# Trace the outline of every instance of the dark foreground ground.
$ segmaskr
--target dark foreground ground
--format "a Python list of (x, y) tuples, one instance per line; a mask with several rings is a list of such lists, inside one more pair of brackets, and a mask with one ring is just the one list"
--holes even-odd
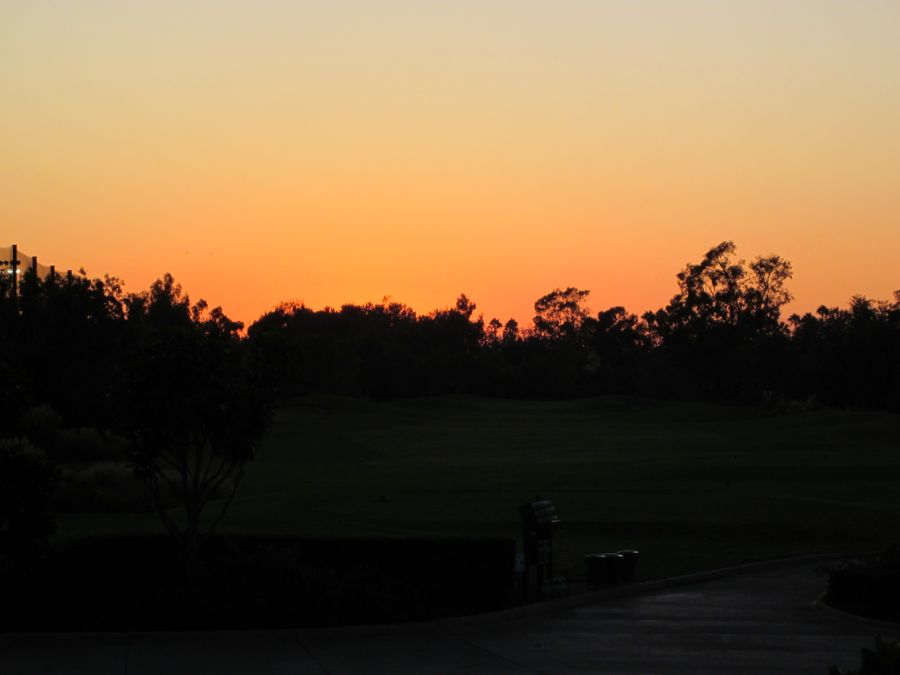
[(815, 563), (804, 562), (588, 604), (572, 609), (545, 607), (527, 615), (506, 613), (397, 626), (273, 631), (175, 633), (0, 635), (0, 673), (7, 675), (118, 675), (167, 674), (266, 675), (399, 673), (561, 673), (805, 673), (823, 675), (829, 666), (858, 667), (860, 647), (871, 646), (876, 628), (868, 624), (837, 619), (814, 608), (811, 603), (824, 588), (824, 578), (815, 574)]

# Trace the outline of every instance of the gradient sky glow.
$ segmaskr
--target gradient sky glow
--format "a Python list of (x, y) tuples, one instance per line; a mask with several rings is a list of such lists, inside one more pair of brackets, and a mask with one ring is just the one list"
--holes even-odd
[(533, 300), (557, 286), (589, 287), (594, 311), (620, 303), (637, 312), (662, 306), (675, 291), (675, 272), (725, 238), (735, 241), (742, 256), (777, 253), (794, 262), (794, 311), (845, 303), (854, 292), (887, 299), (900, 282), (900, 1), (805, 0), (463, 1), (95, 1), (0, 0), (0, 246), (15, 242), (47, 263), (120, 276), (136, 291), (169, 270), (195, 298), (204, 297), (236, 318), (252, 320), (281, 300), (301, 300), (314, 307), (393, 297), (423, 311), (450, 305), (461, 291), (473, 298), (487, 317), (531, 319)]

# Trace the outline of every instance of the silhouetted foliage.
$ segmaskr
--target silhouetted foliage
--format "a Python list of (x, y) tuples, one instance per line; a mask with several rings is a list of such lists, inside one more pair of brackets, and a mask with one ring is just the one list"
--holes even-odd
[[(127, 321), (138, 326), (139, 338), (126, 362), (117, 396), (120, 426), (131, 441), (133, 462), (137, 475), (146, 482), (165, 528), (184, 541), (186, 571), (189, 579), (196, 577), (201, 535), (213, 531), (230, 504), (243, 475), (244, 463), (252, 458), (255, 446), (267, 426), (267, 413), (263, 399), (248, 376), (238, 333), (242, 325), (227, 318), (219, 307), (208, 312), (205, 302), (193, 304), (168, 274), (153, 285), (148, 293), (131, 298)], [(183, 521), (174, 518), (160, 496), (167, 490), (176, 495), (183, 510)], [(204, 511), (224, 488), (228, 497), (217, 505), (211, 521), (205, 525), (200, 521)]]
[[(262, 388), (250, 371), (241, 324), (231, 320), (218, 308), (209, 310), (203, 301), (193, 304), (169, 275), (157, 280), (146, 293), (125, 294), (118, 280), (108, 277), (102, 280), (80, 276), (41, 279), (27, 273), (15, 298), (6, 280), (0, 277), (0, 353), (16, 357), (0, 364), (4, 424), (1, 434), (23, 433), (60, 461), (126, 459), (117, 432), (131, 439), (131, 464), (158, 498), (160, 482), (178, 484), (176, 494), (185, 514), (183, 519), (174, 518), (157, 498), (160, 517), (183, 541), (189, 571), (193, 574), (200, 535), (217, 524), (241, 478), (242, 471), (266, 425), (266, 406)], [(217, 512), (204, 527), (200, 517), (205, 507), (215, 500)]]
[(588, 366), (602, 393), (635, 393), (640, 387), (639, 381), (641, 361), (650, 346), (650, 340), (638, 316), (627, 312), (623, 307), (614, 307), (607, 310), (599, 312), (596, 319), (589, 321), (587, 342), (590, 352)]
[(40, 541), (53, 530), (54, 522), (51, 510), (51, 499), (52, 489), (57, 473), (41, 451), (22, 439), (0, 439), (0, 569), (5, 565), (20, 567), (30, 562), (36, 557)]
[(783, 371), (786, 331), (780, 321), (780, 309), (792, 299), (785, 286), (792, 273), (790, 264), (777, 256), (755, 259), (749, 266), (734, 257), (735, 248), (732, 242), (724, 242), (708, 251), (698, 264), (689, 264), (677, 276), (679, 291), (664, 309), (644, 314), (648, 337), (653, 347), (654, 388), (669, 395), (731, 400), (759, 400), (763, 391), (782, 388), (777, 379)]
[(30, 443), (47, 453), (52, 454), (58, 445), (61, 425), (62, 423), (61, 416), (47, 404), (39, 404), (24, 411), (19, 420), (20, 431)]
[(282, 305), (250, 326), (248, 336), (255, 366), (270, 376), (273, 388), (280, 396), (315, 391), (382, 396), (410, 396), (470, 392), (474, 389), (484, 332), (482, 319), (471, 319), (476, 306), (462, 294), (452, 309), (438, 310), (420, 317), (409, 306), (385, 300), (382, 304), (345, 305), (339, 310), (328, 308), (317, 312), (302, 305)]
[(845, 671), (835, 666), (829, 668), (829, 675), (894, 675), (900, 671), (900, 640), (885, 640), (880, 636), (875, 636), (875, 650), (863, 648), (861, 652), (861, 665), (857, 671)]
[(776, 255), (757, 257), (748, 263), (736, 257), (733, 242), (722, 242), (677, 274), (678, 291), (666, 306), (639, 316), (617, 306), (592, 314), (586, 305), (588, 291), (572, 287), (554, 289), (536, 301), (533, 326), (521, 331), (516, 321), (474, 319), (475, 304), (462, 295), (454, 308), (418, 316), (407, 306), (389, 302), (316, 311), (304, 306), (281, 306), (252, 325), (248, 333), (255, 364), (280, 395), (315, 391), (378, 396), (405, 396), (466, 393), (519, 397), (566, 397), (601, 394), (628, 394), (763, 403), (789, 410), (794, 400), (818, 400), (835, 405), (900, 409), (899, 300), (879, 303), (856, 297), (848, 310), (828, 309), (783, 321), (781, 311), (793, 299), (787, 287), (792, 275), (791, 263)]
[[(255, 321), (242, 337), (240, 325), (201, 303), (191, 305), (169, 276), (159, 280), (147, 293), (125, 294), (117, 278), (23, 279), (17, 303), (12, 302), (8, 278), (0, 277), (0, 419), (6, 436), (18, 428), (23, 412), (44, 404), (61, 416), (61, 429), (94, 428), (103, 436), (122, 425), (119, 387), (149, 358), (182, 359), (190, 369), (198, 353), (220, 354), (226, 361), (242, 364), (226, 375), (248, 383), (271, 399), (315, 392), (382, 397), (475, 394), (512, 397), (568, 397), (602, 394), (624, 394), (763, 403), (787, 410), (797, 407), (791, 402), (815, 400), (830, 405), (900, 410), (900, 295), (887, 302), (855, 297), (847, 308), (823, 307), (814, 313), (782, 319), (781, 312), (790, 299), (791, 264), (775, 254), (746, 261), (737, 258), (733, 242), (722, 242), (676, 274), (677, 291), (665, 307), (638, 315), (616, 306), (594, 313), (587, 308), (588, 290), (571, 287), (556, 288), (536, 300), (533, 324), (521, 327), (513, 319), (485, 321), (470, 298), (463, 294), (447, 308), (421, 314), (394, 300), (316, 310), (300, 304), (282, 304)], [(153, 380), (153, 387), (188, 385), (175, 377), (167, 381)], [(149, 365), (141, 376), (153, 376)]]
[(103, 280), (74, 276), (70, 282), (59, 279), (40, 280), (27, 273), (20, 287), (18, 302), (14, 304), (8, 290), (0, 295), (0, 312), (4, 317), (0, 339), (4, 354), (15, 354), (15, 359), (7, 364), (11, 369), (20, 410), (37, 403), (48, 404), (61, 415), (64, 423), (87, 426), (108, 427), (111, 421), (109, 408), (111, 376), (120, 362), (125, 334), (125, 311), (120, 281), (109, 277)]
[(790, 317), (790, 356), (792, 395), (796, 397), (812, 393), (829, 405), (900, 410), (900, 292), (896, 292), (893, 301), (876, 302), (860, 296), (852, 298), (849, 309), (820, 307), (816, 313)]
[(545, 339), (553, 340), (577, 338), (584, 322), (589, 317), (589, 311), (584, 304), (590, 291), (569, 287), (564, 290), (556, 289), (538, 299), (534, 305), (536, 314), (533, 320), (535, 335)]

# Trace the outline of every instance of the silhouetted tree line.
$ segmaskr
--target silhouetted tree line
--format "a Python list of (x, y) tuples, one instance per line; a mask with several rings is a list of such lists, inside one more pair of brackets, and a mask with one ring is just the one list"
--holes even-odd
[(733, 242), (723, 242), (677, 274), (678, 291), (664, 308), (638, 316), (617, 305), (594, 314), (586, 308), (589, 291), (575, 288), (556, 289), (535, 301), (535, 316), (528, 328), (475, 314), (476, 305), (463, 294), (451, 308), (420, 315), (401, 303), (389, 302), (314, 310), (302, 305), (283, 304), (251, 325), (246, 336), (255, 366), (277, 396), (322, 392), (381, 397), (450, 394), (474, 394), (511, 397), (565, 397), (614, 394), (759, 403), (787, 409), (815, 401), (828, 405), (900, 409), (900, 293), (889, 303), (854, 297), (848, 309), (820, 307), (816, 312), (782, 319), (782, 309), (792, 298), (786, 286), (792, 275), (791, 264), (778, 256), (758, 257), (749, 263), (736, 258)]
[[(786, 406), (813, 398), (826, 405), (900, 409), (900, 293), (891, 302), (854, 297), (847, 308), (820, 307), (815, 313), (782, 318), (782, 309), (792, 298), (786, 286), (792, 276), (791, 263), (775, 255), (747, 261), (737, 259), (733, 243), (723, 242), (677, 273), (678, 290), (665, 307), (639, 316), (619, 306), (593, 313), (587, 309), (589, 291), (570, 287), (553, 290), (537, 300), (531, 326), (483, 318), (472, 301), (462, 294), (452, 307), (420, 315), (403, 303), (388, 301), (315, 310), (300, 304), (283, 304), (259, 318), (242, 334), (242, 325), (200, 303), (193, 305), (168, 275), (144, 293), (126, 294), (117, 279), (22, 280), (17, 307), (13, 307), (7, 279), (0, 280), (0, 410), (4, 429), (11, 427), (24, 407), (45, 402), (62, 415), (64, 422), (104, 429), (139, 428), (128, 408), (142, 403), (135, 399), (138, 376), (149, 380), (144, 393), (167, 384), (178, 391), (197, 381), (204, 350), (217, 350), (232, 370), (207, 385), (219, 388), (230, 376), (272, 399), (314, 392), (383, 397), (471, 394), (510, 397), (564, 397), (617, 394), (763, 403)], [(165, 370), (145, 365), (154, 353), (170, 360), (182, 353), (183, 365), (157, 382)], [(187, 371), (195, 374), (183, 382), (177, 378)]]
[(34, 555), (34, 541), (52, 529), (51, 492), (60, 474), (53, 438), (60, 428), (73, 432), (86, 429), (109, 439), (108, 448), (124, 448), (128, 465), (147, 487), (165, 527), (181, 541), (188, 579), (196, 576), (200, 540), (220, 522), (267, 423), (270, 403), (308, 392), (393, 397), (469, 394), (509, 397), (571, 397), (610, 394), (755, 403), (789, 411), (818, 404), (900, 411), (900, 291), (890, 302), (854, 297), (847, 308), (820, 307), (816, 312), (782, 318), (782, 309), (790, 300), (791, 263), (775, 255), (746, 262), (736, 258), (734, 244), (725, 241), (677, 274), (678, 291), (664, 308), (638, 316), (617, 305), (594, 314), (587, 307), (589, 291), (572, 287), (553, 290), (535, 301), (535, 315), (529, 327), (476, 315), (476, 305), (462, 294), (453, 307), (420, 315), (402, 303), (388, 301), (318, 310), (286, 303), (261, 317), (243, 334), (243, 325), (201, 301), (193, 304), (168, 274), (142, 293), (125, 293), (118, 279), (22, 277), (14, 294), (9, 275), (0, 275), (0, 566)]

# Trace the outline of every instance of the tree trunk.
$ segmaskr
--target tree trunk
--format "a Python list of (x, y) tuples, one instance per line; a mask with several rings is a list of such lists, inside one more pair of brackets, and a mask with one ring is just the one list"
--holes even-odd
[(192, 587), (195, 586), (199, 576), (199, 562), (200, 540), (199, 524), (194, 517), (189, 517), (188, 525), (184, 533), (184, 549), (185, 579), (188, 585)]

